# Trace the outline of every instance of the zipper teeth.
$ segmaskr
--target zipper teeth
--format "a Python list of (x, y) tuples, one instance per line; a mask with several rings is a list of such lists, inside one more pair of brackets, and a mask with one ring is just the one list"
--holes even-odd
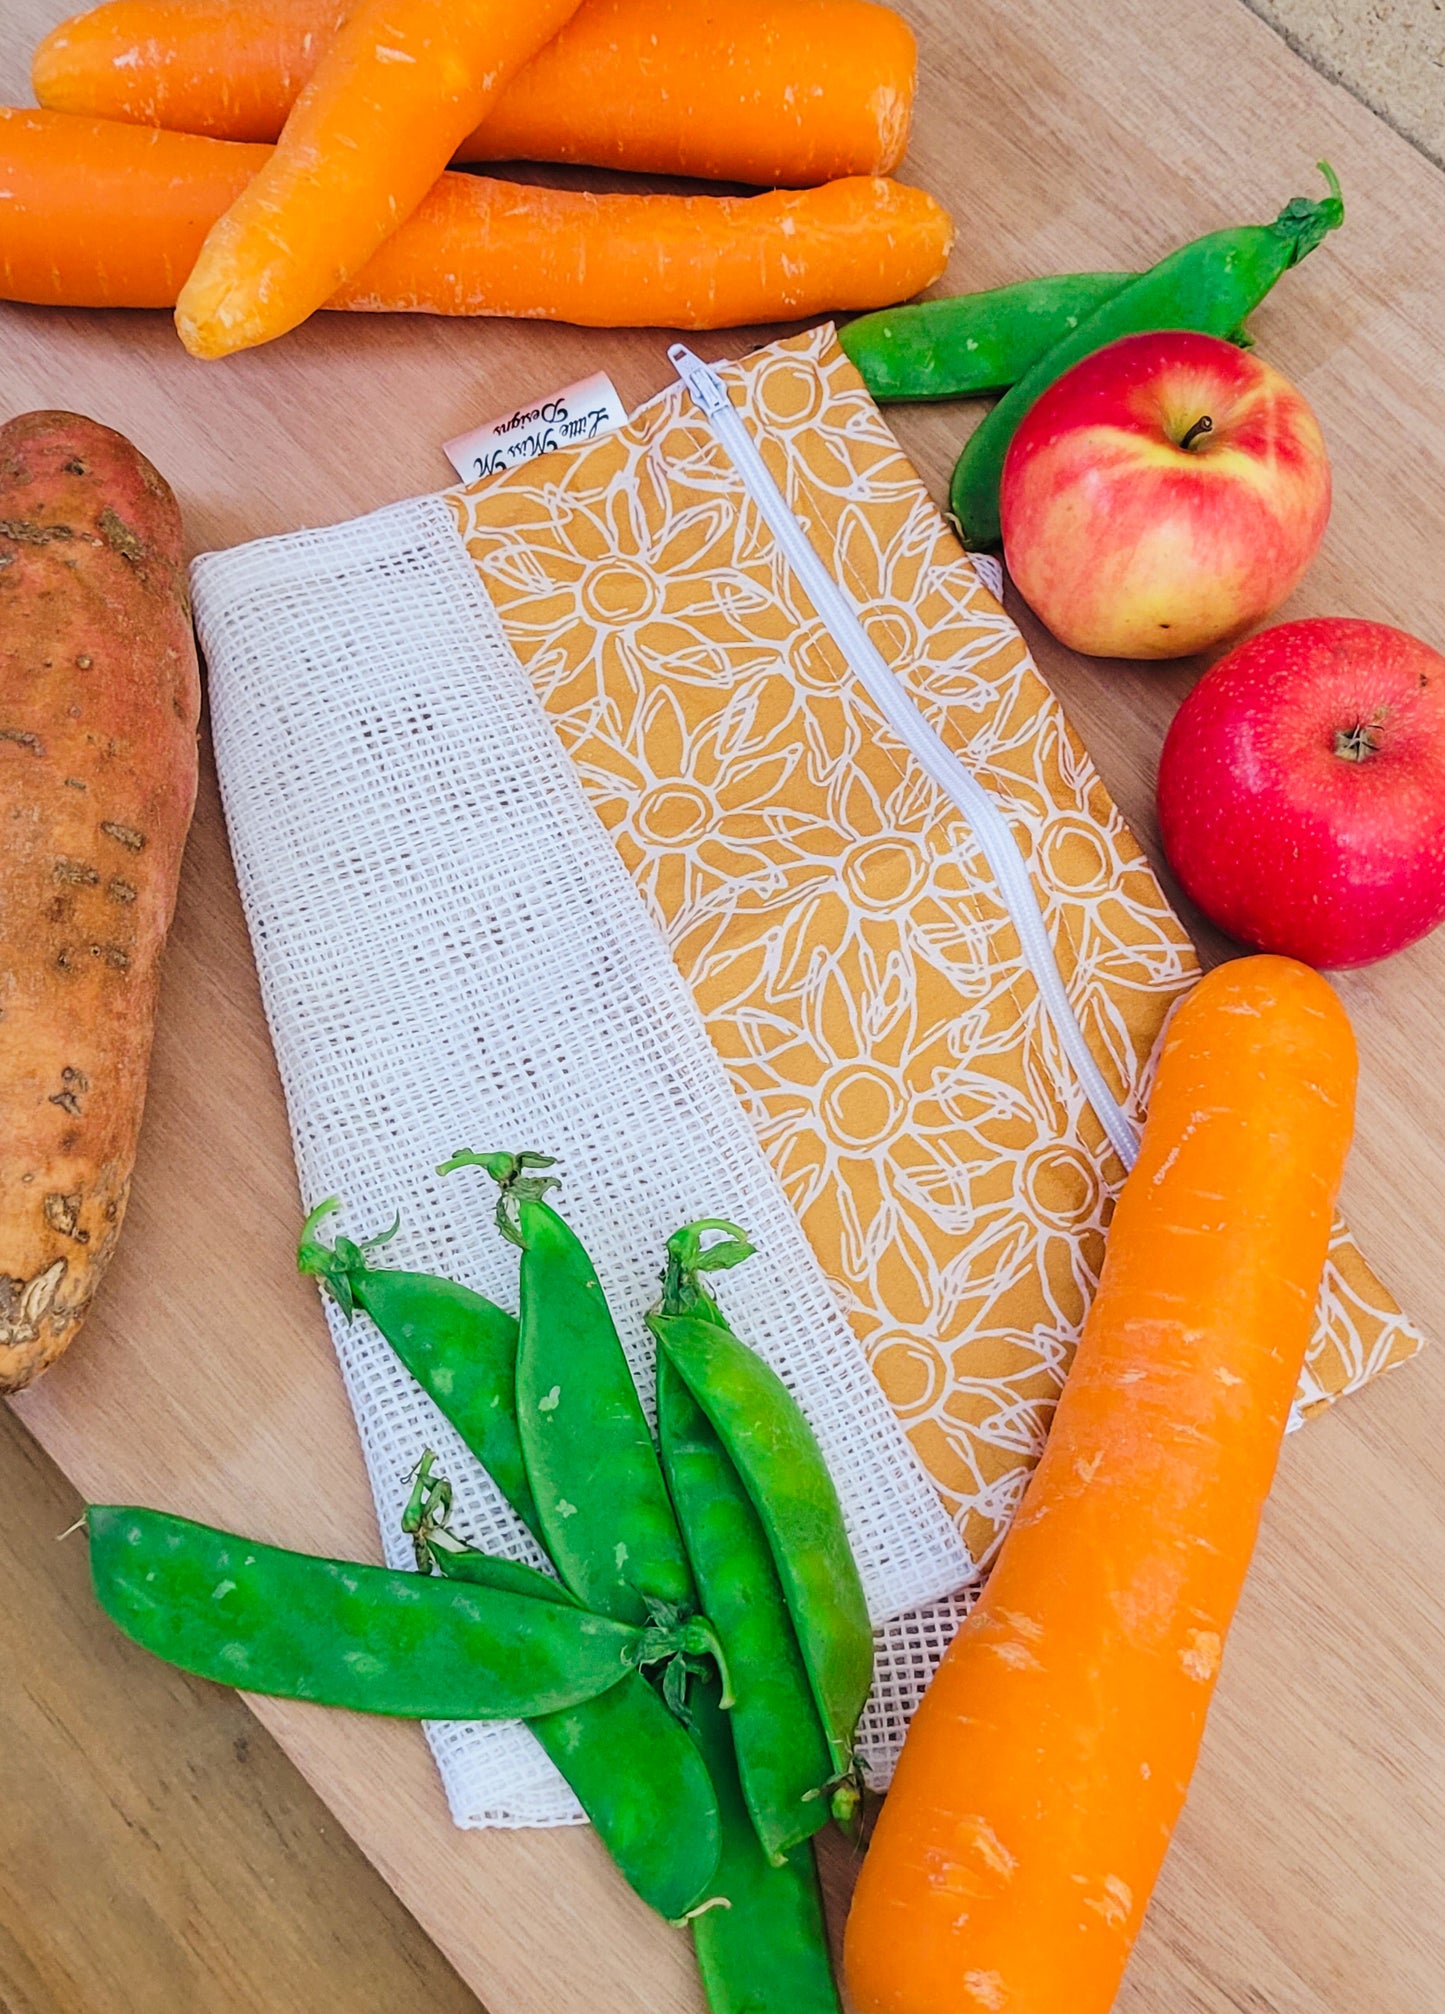
[(1027, 866), (1007, 819), (987, 789), (946, 744), (917, 707), (869, 637), (852, 603), (820, 560), (728, 396), (723, 380), (681, 343), (668, 351), (675, 368), (727, 451), (753, 502), (780, 544), (820, 618), (891, 728), (970, 824), (1019, 935), (1022, 952), (1063, 1049), (1118, 1158), (1128, 1170), (1138, 1157), (1138, 1135), (1108, 1086), (1070, 1003)]

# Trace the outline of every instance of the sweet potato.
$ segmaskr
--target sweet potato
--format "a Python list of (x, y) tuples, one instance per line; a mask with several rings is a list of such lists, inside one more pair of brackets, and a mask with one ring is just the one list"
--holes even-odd
[(199, 676), (189, 617), (179, 514), (168, 484), (125, 438), (91, 420), (63, 412), (37, 412), (0, 426), (0, 1391), (23, 1387), (66, 1348), (87, 1311), (121, 1229), (143, 1105), (162, 949), (170, 922), (196, 785)]

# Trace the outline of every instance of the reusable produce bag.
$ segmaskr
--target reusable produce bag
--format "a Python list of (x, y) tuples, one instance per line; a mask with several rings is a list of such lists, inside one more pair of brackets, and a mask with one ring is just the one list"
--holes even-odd
[[(749, 1226), (760, 1255), (722, 1284), (730, 1316), (793, 1383), (835, 1470), (879, 1631), (877, 1681), (861, 1735), (871, 1777), (885, 1782), (908, 1718), (1013, 1510), (1038, 1451), (1098, 1271), (1107, 1212), (1141, 1121), (1150, 1056), (1170, 1005), (1197, 972), (1187, 938), (989, 584), (961, 549), (826, 327), (713, 370), (676, 349), (678, 380), (611, 437), (359, 521), (202, 558), (193, 576), (228, 819), (308, 1199), (340, 1192), (353, 1235), (403, 1219), (389, 1262), (440, 1268), (505, 1299), (510, 1269), (487, 1226), (488, 1198), (430, 1173), (454, 1145), (536, 1146), (563, 1156), (564, 1200), (636, 1342), (663, 1236), (687, 1215), (725, 1214)], [(423, 1440), (441, 1449), (474, 1534), (523, 1558), (531, 1543), (376, 1336), (332, 1318), (393, 1559), (404, 1474)], [(1413, 1353), (1420, 1339), (1340, 1228), (1299, 1407), (1321, 1405)], [(433, 1734), (461, 1823), (559, 1823), (578, 1812), (522, 1730), (465, 1728)]]

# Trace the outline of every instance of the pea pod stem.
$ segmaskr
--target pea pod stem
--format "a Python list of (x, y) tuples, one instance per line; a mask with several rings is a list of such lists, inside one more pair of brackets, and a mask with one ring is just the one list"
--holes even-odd
[(401, 1229), (399, 1213), (386, 1230), (360, 1241), (338, 1236), (333, 1246), (327, 1247), (318, 1235), (320, 1224), (341, 1209), (340, 1197), (332, 1196), (317, 1204), (305, 1218), (298, 1243), (297, 1266), (302, 1274), (318, 1278), (349, 1320), (353, 1318), (357, 1306), (353, 1290), (353, 1273), (367, 1269), (371, 1254), (392, 1241)]
[(516, 1246), (523, 1244), (516, 1218), (517, 1207), (523, 1199), (541, 1200), (552, 1190), (561, 1186), (560, 1178), (542, 1173), (556, 1165), (556, 1158), (530, 1151), (512, 1153), (501, 1151), (478, 1152), (461, 1148), (436, 1169), (436, 1174), (444, 1177), (465, 1168), (480, 1168), (498, 1184), (499, 1192), (495, 1210), (495, 1222), (501, 1235)]
[[(663, 1291), (659, 1310), (667, 1315), (696, 1313), (721, 1323), (725, 1321), (702, 1275), (731, 1269), (756, 1253), (744, 1230), (729, 1220), (717, 1218), (695, 1220), (683, 1226), (668, 1239), (661, 1279)], [(717, 1234), (717, 1243), (708, 1244), (704, 1241), (712, 1234)]]
[(728, 1710), (734, 1705), (734, 1691), (727, 1658), (715, 1627), (706, 1615), (687, 1613), (675, 1605), (653, 1601), (649, 1603), (649, 1622), (630, 1655), (639, 1670), (664, 1666), (664, 1699), (680, 1717), (686, 1718), (686, 1679), (705, 1672), (707, 1659), (715, 1666), (722, 1688), (721, 1705)]
[(413, 1474), (412, 1489), (402, 1515), (401, 1529), (412, 1540), (419, 1571), (430, 1572), (430, 1549), (437, 1540), (448, 1542), (450, 1535), (444, 1532), (453, 1499), (452, 1485), (447, 1478), (433, 1474), (435, 1454), (430, 1448), (424, 1452)]
[(833, 1779), (827, 1789), (829, 1813), (835, 1825), (845, 1837), (857, 1844), (861, 1839), (863, 1795), (861, 1758), (855, 1753), (848, 1768)]

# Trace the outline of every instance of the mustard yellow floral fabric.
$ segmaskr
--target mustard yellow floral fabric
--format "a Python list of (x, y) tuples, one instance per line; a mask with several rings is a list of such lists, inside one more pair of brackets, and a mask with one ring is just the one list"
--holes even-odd
[[(744, 1106), (887, 1393), (980, 1563), (997, 1543), (1035, 1460), (1095, 1281), (1118, 1166), (1059, 1049), (969, 826), (897, 744), (801, 593), (703, 417), (677, 387), (603, 444), (544, 458), (452, 496), (462, 537), (509, 637), (683, 973)], [(1140, 1119), (1149, 1059), (1169, 1007), (1197, 971), (1187, 936), (1011, 623), (975, 572), (827, 329), (764, 349), (726, 372), (731, 394), (817, 551), (854, 600), (873, 639), (932, 723), (1006, 806), (1026, 855), (1078, 1017), (1124, 1106)], [(1340, 1228), (1301, 1401), (1323, 1403), (1415, 1352), (1420, 1339)]]

